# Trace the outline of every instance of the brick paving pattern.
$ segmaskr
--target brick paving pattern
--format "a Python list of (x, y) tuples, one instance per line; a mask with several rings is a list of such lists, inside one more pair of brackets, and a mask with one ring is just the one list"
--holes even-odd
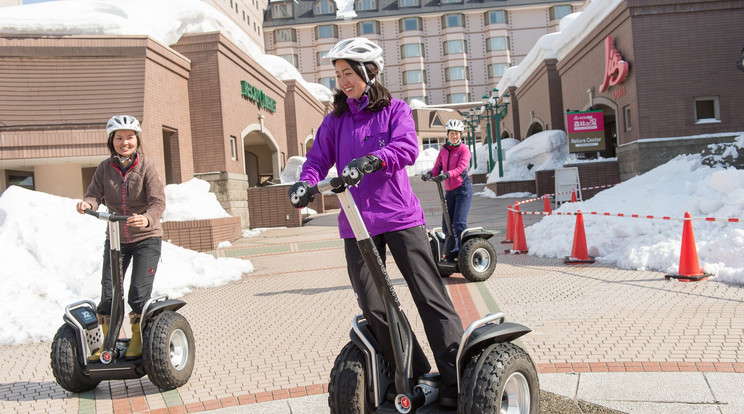
[[(338, 351), (347, 342), (351, 319), (359, 312), (346, 273), (342, 244), (338, 241), (334, 214), (329, 213), (311, 221), (312, 225), (301, 228), (272, 229), (256, 237), (241, 239), (215, 255), (226, 257), (247, 257), (256, 269), (238, 281), (222, 286), (197, 290), (184, 296), (187, 305), (179, 310), (191, 323), (196, 340), (196, 364), (190, 381), (179, 389), (162, 392), (147, 379), (102, 382), (94, 391), (71, 395), (56, 385), (49, 366), (50, 343), (0, 347), (0, 412), (37, 413), (156, 413), (191, 412), (326, 393), (329, 372)], [(685, 283), (665, 280), (660, 272), (621, 270), (601, 264), (567, 266), (559, 259), (500, 254), (495, 274), (484, 283), (467, 283), (459, 274), (447, 279), (449, 292), (464, 324), (492, 311), (504, 311), (508, 319), (534, 329), (520, 340), (542, 372), (744, 372), (744, 349), (740, 346), (744, 328), (744, 304), (741, 287), (712, 281)], [(502, 233), (492, 241), (497, 244), (502, 238), (508, 200), (475, 197), (470, 222)], [(426, 338), (409, 293), (397, 268), (388, 260), (389, 271), (417, 337)], [(438, 201), (426, 192), (421, 197), (430, 225), (438, 226)], [(425, 340), (421, 341), (426, 352), (430, 352)]]

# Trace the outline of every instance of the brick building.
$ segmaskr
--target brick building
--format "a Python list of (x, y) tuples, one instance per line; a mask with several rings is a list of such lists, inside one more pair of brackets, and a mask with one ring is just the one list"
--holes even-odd
[(26, 36), (0, 37), (0, 192), (12, 184), (71, 198), (81, 198), (97, 165), (110, 155), (106, 146), (105, 124), (112, 114), (132, 114), (143, 123), (142, 148), (146, 155), (155, 160), (166, 184), (185, 182), (196, 176), (209, 181), (222, 206), (232, 215), (241, 218), (243, 228), (250, 224), (246, 189), (277, 181), (288, 157), (303, 153), (302, 147), (310, 140), (328, 109), (296, 81), (280, 81), (219, 32), (185, 35), (175, 44), (166, 46), (146, 36)]
[[(616, 157), (620, 180), (626, 180), (662, 164), (680, 154), (701, 152), (708, 144), (733, 140), (734, 133), (744, 131), (744, 119), (741, 115), (744, 104), (744, 74), (735, 67), (744, 43), (744, 4), (740, 1), (714, 0), (624, 0), (564, 55), (552, 56), (543, 60), (519, 85), (503, 85), (502, 89), (510, 94), (511, 103), (502, 127), (503, 135), (523, 139), (537, 132), (549, 129), (566, 130), (566, 112), (596, 110), (603, 111), (605, 150), (599, 153), (605, 157)], [(606, 73), (613, 72), (622, 78), (616, 83), (607, 80)], [(618, 69), (622, 61), (627, 65), (627, 74)]]

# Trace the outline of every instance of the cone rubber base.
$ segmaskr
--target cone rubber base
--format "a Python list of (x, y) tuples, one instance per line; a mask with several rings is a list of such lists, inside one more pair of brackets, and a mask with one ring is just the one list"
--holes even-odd
[(505, 250), (505, 253), (516, 254), (524, 254), (528, 253), (528, 250)]
[(504, 240), (500, 242), (502, 243), (500, 244), (513, 244), (513, 240)]
[(581, 259), (568, 256), (566, 256), (563, 260), (565, 264), (590, 264), (595, 263), (595, 258), (590, 256), (586, 259)]
[(683, 282), (702, 281), (707, 279), (713, 275), (708, 273), (704, 273), (699, 275), (665, 275), (666, 280), (672, 279), (676, 279)]

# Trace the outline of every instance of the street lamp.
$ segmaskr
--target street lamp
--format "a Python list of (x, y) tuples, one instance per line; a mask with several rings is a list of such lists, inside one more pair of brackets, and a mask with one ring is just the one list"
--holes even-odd
[(492, 118), (495, 125), (495, 132), (498, 151), (498, 157), (499, 177), (503, 177), (503, 159), (501, 141), (500, 122), (507, 114), (509, 99), (508, 93), (503, 95), (502, 103), (499, 103), (498, 89), (494, 88), (491, 92), (491, 96), (484, 95), (482, 99), (484, 109), (486, 112), (486, 117), (488, 121), (487, 126), (487, 136), (489, 159), (488, 171), (491, 171), (493, 167), (493, 157), (491, 148), (492, 144), (491, 129)]
[(465, 124), (469, 127), (468, 132), (468, 140), (467, 142), (469, 147), (472, 146), (471, 151), (473, 155), (471, 158), (471, 168), (476, 170), (477, 166), (476, 143), (476, 127), (479, 123), (480, 117), (476, 112), (474, 108), (470, 108), (466, 114), (463, 114), (464, 118), (463, 120)]

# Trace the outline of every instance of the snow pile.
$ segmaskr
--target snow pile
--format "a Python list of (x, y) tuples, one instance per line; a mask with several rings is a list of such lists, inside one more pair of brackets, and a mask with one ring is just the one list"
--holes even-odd
[[(0, 268), (0, 278), (3, 282), (3, 288), (0, 292), (0, 311), (4, 316), (4, 323), (0, 325), (0, 346), (50, 340), (62, 322), (62, 314), (66, 305), (86, 298), (99, 301), (103, 248), (107, 224), (90, 216), (78, 214), (75, 209), (76, 200), (11, 186), (0, 197), (0, 249), (3, 253), (3, 264)], [(173, 298), (182, 296), (195, 288), (218, 286), (240, 278), (242, 274), (253, 271), (252, 263), (246, 260), (219, 258), (185, 249), (163, 241), (162, 256), (154, 283), (154, 295), (167, 294)], [(129, 275), (124, 286), (129, 287)]]
[(229, 217), (231, 216), (222, 208), (214, 193), (209, 192), (210, 185), (207, 181), (196, 178), (191, 179), (191, 180), (181, 184), (170, 184), (165, 186), (166, 204), (166, 209), (161, 218), (161, 222), (176, 221), (199, 220)]

